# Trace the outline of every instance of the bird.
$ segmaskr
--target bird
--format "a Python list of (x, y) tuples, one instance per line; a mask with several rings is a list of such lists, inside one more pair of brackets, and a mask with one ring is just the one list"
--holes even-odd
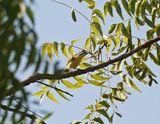
[(66, 71), (71, 69), (75, 69), (80, 63), (83, 58), (84, 57), (89, 53), (85, 50), (82, 50), (82, 51), (72, 56), (68, 61), (66, 65)]

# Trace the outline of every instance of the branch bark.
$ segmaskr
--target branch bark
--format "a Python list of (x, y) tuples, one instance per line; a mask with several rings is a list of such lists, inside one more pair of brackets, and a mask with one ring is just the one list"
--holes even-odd
[(103, 63), (90, 67), (87, 68), (82, 70), (78, 70), (70, 72), (65, 72), (61, 74), (57, 75), (58, 74), (44, 74), (38, 73), (34, 75), (29, 77), (29, 78), (25, 80), (20, 83), (20, 84), (21, 85), (16, 88), (14, 87), (10, 88), (6, 94), (6, 96), (10, 95), (16, 92), (26, 86), (37, 81), (37, 80), (50, 79), (54, 79), (58, 80), (66, 78), (68, 78), (79, 75), (85, 74), (89, 72), (92, 72), (99, 69), (109, 66), (111, 64), (113, 64), (119, 61), (121, 61), (125, 59), (142, 50), (146, 48), (159, 41), (160, 40), (160, 36), (158, 37), (157, 37), (153, 39), (146, 41), (145, 43), (138, 47), (132, 50), (128, 53), (125, 53), (113, 59), (111, 59)]

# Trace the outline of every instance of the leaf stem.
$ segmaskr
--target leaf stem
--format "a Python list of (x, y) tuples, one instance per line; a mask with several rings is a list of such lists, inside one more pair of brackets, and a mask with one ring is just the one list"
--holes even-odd
[[(52, 1), (59, 4), (63, 5), (71, 9), (73, 8), (73, 7), (65, 3), (57, 1), (58, 0), (50, 0)], [(91, 21), (86, 17), (88, 16), (86, 16), (81, 12), (78, 10), (74, 8), (74, 10), (78, 13), (83, 17), (91, 24)]]

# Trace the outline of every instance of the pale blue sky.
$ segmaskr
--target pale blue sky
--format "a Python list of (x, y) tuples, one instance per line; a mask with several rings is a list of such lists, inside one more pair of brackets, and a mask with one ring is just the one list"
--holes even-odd
[[(34, 6), (36, 17), (36, 29), (39, 35), (39, 46), (40, 46), (47, 41), (62, 41), (66, 43), (74, 39), (83, 38), (89, 34), (89, 26), (87, 21), (83, 18), (77, 14), (77, 18), (78, 22), (76, 23), (73, 22), (70, 16), (70, 9), (52, 2), (51, 0), (38, 0)], [(160, 85), (154, 85), (151, 87), (141, 85), (138, 81), (137, 85), (139, 85), (143, 93), (138, 93), (132, 90), (132, 94), (124, 104), (118, 104), (119, 111), (123, 116), (122, 118), (114, 117), (114, 124), (152, 124), (160, 124)], [(87, 111), (83, 109), (88, 105), (95, 102), (95, 100), (98, 96), (99, 91), (100, 89), (96, 87), (92, 86), (87, 86), (83, 88), (75, 91), (69, 91), (74, 94), (74, 98), (72, 98), (70, 102), (62, 99), (58, 97), (60, 104), (56, 104), (51, 101), (47, 99), (38, 107), (54, 112), (53, 116), (48, 120), (47, 119), (47, 124), (68, 124), (75, 119), (78, 120), (82, 120), (85, 115)], [(89, 10), (85, 6), (85, 4), (78, 4), (77, 0), (60, 0), (72, 6), (73, 6), (82, 12), (88, 14)], [(160, 74), (158, 74), (159, 67), (154, 66), (154, 69), (157, 73), (160, 78)], [(65, 66), (65, 58), (64, 61), (61, 61), (61, 66)], [(101, 0), (103, 1), (98, 5), (101, 6), (105, 0)], [(108, 124), (107, 120), (105, 124)], [(141, 35), (143, 38), (143, 33)]]

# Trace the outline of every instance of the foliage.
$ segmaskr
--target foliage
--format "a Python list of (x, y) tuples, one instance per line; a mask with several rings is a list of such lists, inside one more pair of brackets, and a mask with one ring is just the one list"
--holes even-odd
[[(5, 95), (9, 87), (13, 87), (16, 88), (20, 86), (19, 81), (20, 83), (19, 76), (17, 76), (17, 75), (19, 71), (23, 71), (23, 72), (32, 66), (33, 67), (35, 68), (35, 73), (40, 67), (41, 62), (42, 58), (41, 60), (40, 50), (39, 52), (36, 47), (37, 39), (37, 35), (34, 29), (35, 20), (34, 19), (34, 15), (32, 11), (31, 4), (33, 4), (33, 0), (26, 2), (23, 0), (0, 0), (0, 55), (0, 105), (1, 111), (0, 120), (1, 124), (7, 123), (7, 120), (11, 120), (11, 123), (22, 123), (29, 122), (29, 120), (27, 121), (26, 122), (26, 117), (31, 119), (30, 120), (33, 123), (37, 116), (28, 114), (29, 105), (28, 104), (28, 92), (22, 88), (20, 92), (17, 94), (12, 94), (11, 96), (7, 97)], [(23, 104), (27, 106), (28, 107), (24, 107)], [(22, 65), (23, 63), (23, 68), (21, 67)]]
[[(98, 123), (103, 124), (107, 119), (109, 123), (112, 123), (115, 115), (122, 117), (122, 116), (118, 111), (116, 103), (119, 102), (125, 102), (130, 94), (129, 87), (140, 93), (141, 91), (137, 85), (137, 82), (141, 82), (142, 84), (152, 86), (153, 83), (157, 83), (156, 76), (147, 63), (151, 61), (159, 66), (160, 64), (160, 45), (155, 43), (141, 50), (137, 50), (135, 54), (130, 54), (129, 58), (127, 58), (114, 62), (113, 58), (123, 57), (133, 52), (136, 48), (140, 47), (146, 42), (160, 36), (160, 24), (158, 24), (160, 16), (160, 2), (157, 0), (120, 0), (122, 1), (114, 0), (109, 0), (104, 3), (103, 9), (99, 9), (96, 5), (97, 2), (93, 0), (79, 0), (78, 2), (82, 4), (86, 3), (88, 8), (92, 11), (89, 18), (78, 10), (64, 3), (54, 0), (51, 1), (67, 6), (71, 11), (71, 17), (75, 23), (77, 20), (77, 13), (84, 17), (89, 23), (90, 31), (89, 35), (85, 39), (84, 46), (80, 47), (76, 45), (81, 39), (72, 40), (70, 44), (61, 43), (56, 41), (43, 44), (42, 49), (42, 56), (36, 47), (37, 37), (34, 27), (35, 22), (33, 13), (30, 6), (33, 0), (27, 3), (22, 0), (8, 0), (4, 1), (0, 0), (0, 44), (0, 83), (1, 81), (0, 90), (0, 107), (2, 110), (1, 122), (5, 123), (11, 114), (12, 123), (27, 123), (26, 117), (30, 118), (31, 123), (38, 119), (44, 123), (43, 120), (51, 115), (50, 113), (43, 118), (28, 109), (28, 93), (22, 88), (29, 84), (35, 82), (43, 85), (40, 90), (32, 95), (40, 97), (41, 103), (45, 96), (47, 97), (55, 103), (59, 103), (55, 94), (56, 93), (64, 99), (69, 100), (68, 97), (73, 95), (59, 88), (62, 84), (69, 90), (81, 88), (87, 85), (92, 85), (101, 88), (100, 99), (98, 99), (92, 104), (85, 108), (89, 111), (82, 121), (72, 122), (75, 124), (83, 123), (87, 124), (92, 123)], [(68, 70), (58, 69), (58, 64), (54, 64), (54, 72), (51, 77), (47, 75), (47, 71), (50, 66), (49, 61), (43, 61), (46, 55), (48, 56), (51, 62), (54, 61), (54, 55), (60, 58), (62, 54), (69, 60), (71, 61), (76, 58), (82, 57), (78, 68), (71, 68)], [(43, 74), (36, 74), (21, 82), (16, 75), (24, 59), (26, 62), (23, 67), (23, 71), (33, 66), (35, 74), (39, 69), (44, 64)], [(79, 72), (83, 72), (84, 70), (92, 68), (107, 62), (111, 64), (105, 67), (102, 67), (93, 71), (89, 71), (80, 75)], [(144, 37), (140, 38), (135, 32), (140, 32), (143, 27), (145, 27)], [(12, 86), (13, 91), (11, 96), (5, 95), (11, 90), (7, 90)], [(71, 80), (67, 78), (63, 79), (64, 74), (73, 79)], [(82, 52), (86, 52), (86, 56), (80, 56)], [(71, 74), (76, 71), (76, 76)], [(16, 93), (20, 88), (21, 92)], [(118, 82), (114, 82), (117, 77)], [(52, 90), (56, 91), (53, 94)], [(113, 19), (118, 21), (112, 21)], [(108, 23), (109, 21), (114, 23)], [(23, 104), (27, 106), (26, 108)], [(33, 114), (28, 114), (29, 112)]]
[[(89, 9), (91, 9), (91, 20), (89, 21), (91, 30), (89, 36), (87, 37), (83, 47), (77, 47), (76, 43), (80, 41), (73, 42), (73, 41), (69, 44), (60, 43), (56, 41), (44, 44), (42, 49), (43, 55), (47, 53), (52, 62), (53, 54), (59, 57), (60, 50), (63, 55), (67, 57), (67, 59), (74, 57), (78, 53), (73, 52), (78, 50), (80, 51), (85, 50), (88, 54), (84, 57), (79, 66), (78, 69), (82, 70), (86, 68), (90, 68), (111, 59), (130, 52), (134, 49), (142, 45), (146, 41), (154, 38), (160, 36), (160, 27), (158, 23), (160, 16), (160, 2), (155, 0), (148, 1), (146, 0), (138, 1), (140, 0), (120, 0), (122, 1), (113, 0), (107, 1), (104, 5), (103, 11), (100, 9), (96, 8), (96, 2), (92, 0), (79, 0), (80, 3), (83, 2), (87, 3)], [(146, 48), (141, 51), (139, 51), (135, 54), (131, 55), (129, 59), (125, 59), (117, 62), (107, 67), (96, 70), (96, 71), (87, 73), (87, 74), (75, 76), (72, 77), (75, 81), (67, 79), (57, 80), (70, 89), (77, 89), (89, 84), (97, 86), (101, 88), (100, 99), (93, 104), (85, 108), (90, 111), (89, 112), (84, 119), (84, 124), (93, 123), (98, 123), (103, 124), (105, 120), (103, 119), (106, 118), (111, 124), (115, 115), (120, 117), (122, 116), (117, 110), (116, 101), (125, 102), (130, 94), (128, 86), (138, 92), (142, 92), (141, 91), (136, 84), (137, 81), (141, 82), (142, 84), (151, 86), (153, 83), (157, 83), (156, 79), (156, 75), (152, 71), (148, 65), (148, 61), (153, 60), (154, 64), (160, 65), (159, 48), (160, 47), (158, 43), (155, 44)], [(75, 23), (77, 19), (76, 15), (79, 11), (75, 9), (69, 7), (71, 10), (71, 17)], [(146, 31), (144, 34), (144, 38), (141, 38), (133, 32), (140, 31), (142, 27), (146, 27)], [(122, 20), (113, 23), (108, 26), (108, 18), (115, 19), (116, 15)], [(119, 79), (115, 86), (111, 83), (115, 82), (115, 77)], [(76, 121), (75, 124), (83, 123), (80, 121)], [(103, 29), (107, 29), (108, 30), (107, 34)], [(51, 46), (54, 51), (50, 50)]]

